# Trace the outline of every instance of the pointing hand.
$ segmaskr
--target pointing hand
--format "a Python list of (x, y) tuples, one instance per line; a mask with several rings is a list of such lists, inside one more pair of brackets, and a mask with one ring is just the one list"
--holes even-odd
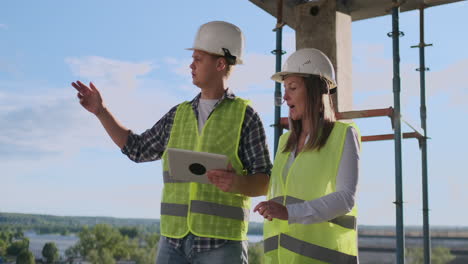
[(104, 104), (99, 91), (91, 81), (89, 87), (81, 82), (77, 81), (70, 84), (78, 91), (77, 96), (80, 100), (80, 104), (87, 110), (92, 113), (96, 115), (100, 114), (104, 108)]

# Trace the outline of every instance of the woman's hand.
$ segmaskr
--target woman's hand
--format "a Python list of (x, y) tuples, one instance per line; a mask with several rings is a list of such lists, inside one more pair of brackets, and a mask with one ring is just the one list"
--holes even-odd
[(254, 208), (254, 212), (258, 212), (261, 215), (266, 219), (270, 220), (271, 222), (273, 218), (276, 218), (282, 220), (288, 220), (288, 212), (286, 207), (281, 204), (278, 203), (271, 200), (269, 201), (265, 201), (260, 203)]

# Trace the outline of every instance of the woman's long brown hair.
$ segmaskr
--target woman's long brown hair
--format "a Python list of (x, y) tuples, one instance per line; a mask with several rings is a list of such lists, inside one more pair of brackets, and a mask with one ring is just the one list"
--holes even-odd
[[(312, 75), (308, 77), (302, 77), (306, 88), (306, 110), (305, 114), (310, 122), (308, 123), (310, 134), (309, 139), (304, 148), (304, 150), (320, 150), (325, 145), (330, 134), (333, 129), (335, 120), (335, 113), (329, 90), (330, 92), (331, 83), (326, 79), (316, 75)], [(289, 137), (283, 152), (292, 152), (298, 144), (302, 129), (302, 120), (290, 120), (290, 128), (291, 134)]]

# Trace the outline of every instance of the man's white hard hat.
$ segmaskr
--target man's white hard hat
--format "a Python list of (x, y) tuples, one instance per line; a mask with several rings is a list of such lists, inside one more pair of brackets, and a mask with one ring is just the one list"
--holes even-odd
[(298, 50), (291, 54), (283, 65), (281, 72), (276, 73), (272, 75), (271, 79), (277, 82), (283, 82), (286, 75), (294, 74), (305, 75), (315, 75), (320, 76), (329, 80), (332, 84), (332, 88), (336, 87), (335, 71), (331, 62), (327, 56), (324, 53), (317, 49), (311, 48), (307, 48)]
[(222, 21), (212, 21), (200, 26), (196, 35), (192, 48), (188, 48), (188, 50), (199, 50), (216, 55), (225, 56), (236, 64), (242, 64), (244, 44), (244, 37), (240, 29), (236, 26), (230, 23)]

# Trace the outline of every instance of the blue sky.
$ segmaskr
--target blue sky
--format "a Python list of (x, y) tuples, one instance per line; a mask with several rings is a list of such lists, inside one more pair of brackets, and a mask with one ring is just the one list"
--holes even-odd
[[(271, 149), (273, 144), (273, 131), (269, 126), (273, 121), (273, 81), (268, 79), (274, 71), (274, 57), (269, 52), (275, 48), (274, 18), (248, 1), (84, 1), (2, 1), (0, 8), (0, 211), (62, 215), (105, 216), (136, 218), (159, 218), (159, 206), (162, 183), (160, 162), (136, 164), (127, 159), (110, 140), (96, 118), (83, 110), (76, 100), (76, 93), (69, 83), (76, 80), (93, 81), (101, 91), (108, 107), (123, 124), (137, 132), (150, 128), (170, 107), (184, 100), (190, 100), (200, 90), (191, 84), (189, 66), (191, 53), (184, 49), (191, 46), (198, 25), (213, 20), (224, 20), (238, 25), (244, 32), (246, 39), (245, 65), (236, 67), (229, 84), (237, 94), (251, 100), (263, 119)], [(427, 93), (429, 146), (430, 224), (455, 226), (466, 225), (467, 214), (468, 185), (466, 168), (468, 143), (465, 137), (468, 93), (468, 38), (465, 33), (468, 22), (468, 3), (464, 2), (426, 9), (426, 42), (435, 45), (426, 49), (426, 64), (432, 70), (427, 73)], [(392, 40), (385, 35), (391, 30), (391, 17), (387, 16), (352, 23), (354, 109), (386, 108), (392, 105)], [(395, 221), (394, 192), (394, 141), (363, 143), (358, 199), (360, 225), (393, 225)], [(418, 50), (409, 47), (419, 43), (419, 12), (409, 12), (400, 14), (401, 29), (405, 34), (401, 41), (402, 110), (406, 117), (419, 126), (419, 75), (414, 69), (418, 67)], [(422, 223), (420, 154), (416, 139), (403, 141), (403, 174), (405, 209), (405, 224), (418, 225)], [(391, 132), (390, 120), (383, 117), (357, 121), (363, 135)], [(295, 48), (294, 32), (286, 26), (283, 44), (289, 55)], [(253, 206), (264, 198), (253, 198)], [(252, 221), (262, 221), (255, 214)]]

